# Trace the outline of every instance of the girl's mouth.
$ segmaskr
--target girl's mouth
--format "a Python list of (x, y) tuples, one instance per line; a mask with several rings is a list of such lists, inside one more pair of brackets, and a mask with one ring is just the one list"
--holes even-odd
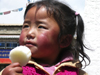
[(30, 41), (26, 41), (25, 45), (28, 47), (36, 46), (36, 44), (34, 42)]

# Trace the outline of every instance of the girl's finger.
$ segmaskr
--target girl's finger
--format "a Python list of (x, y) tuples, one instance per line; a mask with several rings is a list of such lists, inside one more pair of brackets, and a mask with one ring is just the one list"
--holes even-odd
[(20, 73), (16, 73), (16, 75), (25, 75), (21, 73)]
[(15, 67), (12, 69), (16, 71), (16, 73), (22, 73), (23, 70), (22, 67)]
[(15, 63), (13, 63), (9, 66), (13, 67), (17, 67), (20, 66), (21, 67), (19, 63), (17, 62)]

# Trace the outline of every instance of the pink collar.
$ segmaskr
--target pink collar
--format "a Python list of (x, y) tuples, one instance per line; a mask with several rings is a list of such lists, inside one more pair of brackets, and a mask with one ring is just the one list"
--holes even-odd
[[(73, 60), (73, 57), (71, 53), (65, 52), (62, 56), (60, 62), (59, 62), (55, 65), (54, 66), (56, 67), (60, 65), (60, 64), (64, 62), (71, 61)], [(42, 65), (44, 67), (49, 67), (51, 65), (47, 64), (39, 64)]]
[(47, 72), (51, 74), (49, 75), (53, 75), (54, 72), (57, 66), (58, 66), (62, 63), (64, 62), (73, 60), (73, 57), (71, 53), (65, 52), (61, 59), (62, 60), (55, 65), (50, 67), (45, 67), (50, 65), (46, 64), (47, 65), (42, 65)]

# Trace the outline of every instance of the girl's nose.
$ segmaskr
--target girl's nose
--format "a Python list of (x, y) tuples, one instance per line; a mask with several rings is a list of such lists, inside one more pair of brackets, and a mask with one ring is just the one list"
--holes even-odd
[(27, 39), (34, 39), (35, 37), (35, 30), (32, 28), (30, 28), (27, 34)]

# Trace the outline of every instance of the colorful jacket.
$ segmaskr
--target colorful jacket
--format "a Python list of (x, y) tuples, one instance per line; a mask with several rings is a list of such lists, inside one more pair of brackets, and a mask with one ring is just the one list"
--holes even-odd
[[(78, 62), (72, 61), (74, 62), (71, 61), (62, 63), (58, 66), (56, 68), (53, 73), (54, 74), (50, 74), (50, 73), (46, 71), (44, 67), (40, 65), (35, 62), (31, 61), (29, 61), (28, 65), (24, 66), (23, 69), (23, 74), (26, 75), (35, 75), (33, 74), (38, 75), (88, 75), (86, 72), (80, 69), (81, 68), (81, 64), (78, 63), (80, 62)], [(31, 66), (32, 67), (30, 70), (29, 66)], [(34, 66), (32, 66), (32, 65), (33, 65)], [(27, 66), (28, 66), (28, 67), (27, 68)], [(33, 72), (32, 73), (32, 71), (33, 71)]]

